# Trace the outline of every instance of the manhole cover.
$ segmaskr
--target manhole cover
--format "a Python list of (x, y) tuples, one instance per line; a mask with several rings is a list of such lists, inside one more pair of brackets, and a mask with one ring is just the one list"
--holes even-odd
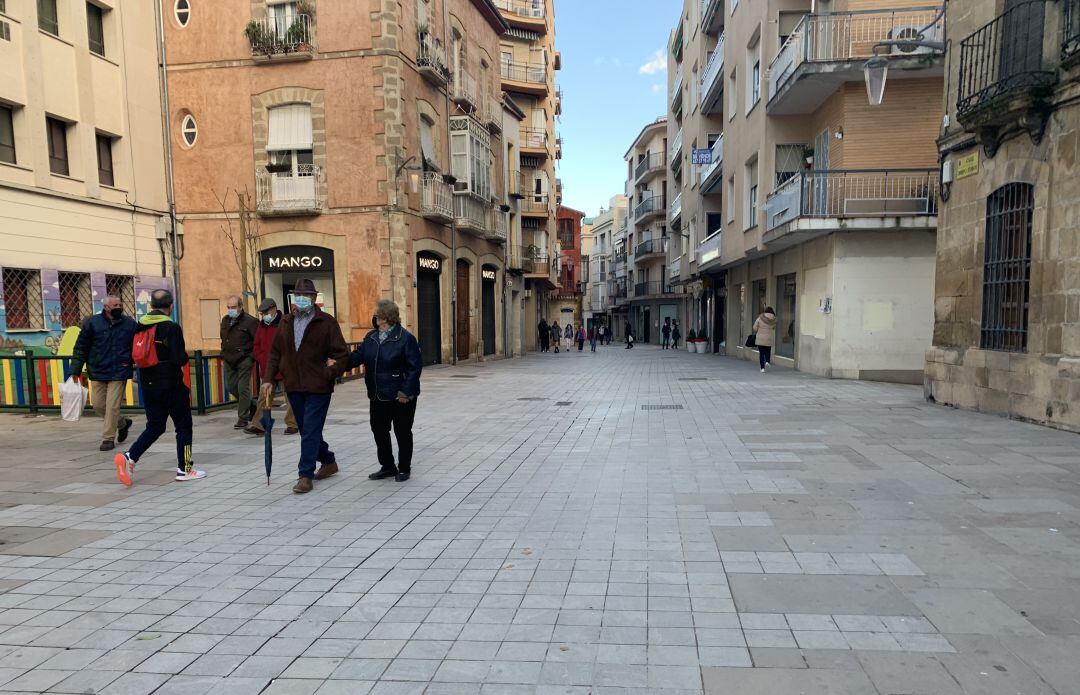
[(644, 404), (640, 407), (643, 411), (662, 410), (683, 410), (683, 405), (679, 404), (673, 405), (651, 404)]
[(572, 405), (572, 402), (568, 401), (560, 401), (555, 403), (556, 406), (567, 406)]
[(521, 401), (534, 402), (541, 401), (546, 401), (547, 399), (543, 397), (523, 397), (516, 400)]

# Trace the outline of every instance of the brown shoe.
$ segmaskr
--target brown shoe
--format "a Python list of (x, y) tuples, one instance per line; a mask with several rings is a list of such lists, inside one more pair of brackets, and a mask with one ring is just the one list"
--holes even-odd
[(242, 431), (250, 435), (261, 436), (265, 436), (265, 431), (260, 426), (250, 425)]
[(299, 432), (298, 428), (294, 427), (287, 427), (284, 432), (285, 435), (294, 435), (298, 433)]
[(313, 490), (313, 483), (311, 479), (303, 477), (300, 477), (293, 488), (293, 492), (297, 494), (304, 494)]
[(336, 462), (321, 464), (314, 476), (314, 480), (323, 480), (338, 473), (339, 469)]

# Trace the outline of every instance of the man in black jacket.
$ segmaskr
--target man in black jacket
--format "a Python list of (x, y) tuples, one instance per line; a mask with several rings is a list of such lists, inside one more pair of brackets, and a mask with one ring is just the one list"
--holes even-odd
[(196, 480), (205, 477), (205, 472), (194, 469), (192, 462), (193, 425), (190, 404), (190, 390), (184, 382), (183, 367), (189, 362), (182, 328), (170, 319), (174, 296), (167, 290), (155, 290), (151, 295), (151, 312), (141, 318), (139, 322), (140, 332), (154, 330), (154, 347), (158, 364), (138, 369), (147, 423), (145, 429), (128, 452), (116, 455), (114, 459), (118, 480), (127, 487), (131, 485), (135, 465), (141, 457), (165, 431), (168, 419), (172, 420), (176, 435), (177, 463), (176, 479), (180, 481)]
[(81, 381), (84, 364), (88, 369), (89, 377), (92, 387), (92, 402), (95, 413), (104, 419), (100, 451), (114, 450), (115, 441), (125, 442), (133, 420), (120, 416), (120, 410), (133, 367), (131, 351), (133, 338), (139, 327), (134, 319), (123, 314), (122, 302), (117, 296), (109, 296), (104, 299), (102, 312), (89, 317), (82, 323), (79, 335), (73, 350), (70, 374), (75, 381)]
[(247, 427), (256, 408), (252, 398), (252, 375), (254, 364), (254, 345), (259, 323), (257, 319), (245, 312), (241, 297), (233, 295), (227, 299), (227, 314), (222, 318), (220, 326), (221, 354), (227, 391), (237, 397), (238, 421), (234, 424), (234, 429), (243, 429)]

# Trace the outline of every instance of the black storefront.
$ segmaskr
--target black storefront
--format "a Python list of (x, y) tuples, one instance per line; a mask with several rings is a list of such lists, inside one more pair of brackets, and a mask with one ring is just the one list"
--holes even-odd
[(494, 266), (484, 265), (481, 269), (481, 284), (483, 352), (485, 356), (496, 354), (496, 293), (498, 270)]
[(420, 252), (417, 256), (417, 336), (420, 346), (424, 365), (437, 364), (441, 362), (441, 276), (443, 259), (432, 253)]
[(336, 292), (334, 274), (334, 251), (322, 247), (297, 245), (267, 249), (261, 252), (262, 288), (262, 298), (273, 298), (281, 309), (287, 312), (290, 310), (290, 296), (299, 280), (305, 278), (313, 281), (319, 294), (318, 301), (326, 312), (336, 316)]

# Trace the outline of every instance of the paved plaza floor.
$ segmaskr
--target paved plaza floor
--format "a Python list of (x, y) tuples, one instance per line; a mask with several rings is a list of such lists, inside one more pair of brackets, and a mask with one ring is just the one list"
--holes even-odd
[(924, 403), (918, 387), (828, 380), (717, 357), (613, 346), (599, 350), (426, 370), (417, 418), (413, 478), (405, 484), (367, 480), (375, 466), (362, 384), (339, 388), (326, 432), (343, 471), (304, 497), (291, 494), (299, 441), (276, 433), (276, 472), (269, 488), (262, 472), (262, 440), (234, 433), (229, 412), (196, 419), (195, 453), (207, 480), (172, 482), (172, 441), (164, 438), (139, 465), (131, 491), (117, 485), (109, 456), (97, 452), (99, 420), (65, 423), (56, 418), (0, 415), (0, 692), (123, 694), (350, 694), (629, 695), (633, 694), (1032, 695), (1080, 693), (1080, 436)]

